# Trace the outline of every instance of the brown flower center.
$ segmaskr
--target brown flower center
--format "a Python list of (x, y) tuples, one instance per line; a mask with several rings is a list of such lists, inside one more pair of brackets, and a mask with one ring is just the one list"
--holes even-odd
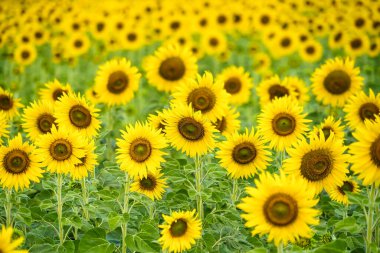
[(281, 46), (285, 48), (290, 46), (291, 44), (291, 40), (288, 38), (283, 38), (281, 41)]
[(289, 95), (289, 90), (285, 87), (281, 85), (277, 84), (271, 85), (268, 91), (270, 96), (270, 100), (272, 100), (277, 97), (278, 98), (283, 97)]
[(76, 105), (72, 107), (69, 112), (69, 117), (72, 124), (79, 128), (86, 128), (89, 126), (90, 126), (92, 118), (90, 111), (88, 109), (81, 105)]
[(83, 46), (83, 42), (80, 40), (75, 40), (74, 42), (74, 46), (77, 48), (81, 48)]
[(286, 136), (293, 133), (296, 127), (296, 122), (295, 118), (291, 115), (286, 113), (280, 113), (276, 115), (272, 121), (272, 128), (276, 134), (283, 136)]
[(260, 18), (260, 22), (265, 25), (269, 23), (270, 19), (269, 16), (265, 15), (264, 15)]
[(363, 43), (362, 44), (362, 40), (360, 38), (356, 38), (356, 39), (351, 40), (350, 44), (351, 46), (351, 48), (356, 49), (361, 48)]
[(331, 128), (332, 127), (325, 126), (327, 127), (323, 127), (322, 130), (323, 133), (326, 140), (328, 139), (331, 133), (332, 132), (333, 132)]
[(145, 161), (150, 157), (152, 150), (152, 148), (150, 142), (147, 140), (142, 138), (138, 138), (138, 139), (133, 140), (131, 144), (130, 143), (130, 148), (129, 152), (132, 159), (137, 162), (140, 163), (144, 162)]
[(315, 49), (314, 46), (309, 46), (306, 48), (306, 52), (310, 55), (311, 55), (315, 53)]
[(226, 80), (224, 84), (224, 88), (227, 92), (231, 94), (235, 94), (239, 92), (241, 88), (242, 85), (240, 79), (236, 77), (232, 77), (227, 80)]
[(207, 112), (213, 109), (215, 105), (216, 101), (216, 97), (214, 93), (209, 89), (205, 87), (201, 87), (194, 90), (188, 95), (187, 102), (189, 104), (191, 103), (195, 111), (199, 110), (203, 113)]
[(81, 162), (77, 164), (75, 164), (75, 167), (80, 167), (85, 165), (87, 160), (87, 156), (82, 157), (84, 158), (79, 158), (79, 159)]
[(132, 42), (135, 41), (136, 41), (137, 37), (138, 36), (134, 33), (128, 33), (127, 36), (127, 40)]
[(26, 60), (27, 59), (30, 57), (30, 52), (26, 50), (25, 50), (21, 52), (21, 55), (22, 59)]
[(255, 146), (251, 143), (247, 142), (243, 142), (235, 146), (232, 152), (232, 156), (234, 161), (240, 164), (247, 164), (253, 161), (255, 158), (257, 154), (257, 152)]
[(146, 190), (150, 191), (154, 190), (157, 184), (155, 177), (149, 175), (145, 178), (140, 179), (139, 183), (141, 188), (144, 190)]
[(202, 124), (190, 117), (188, 117), (181, 119), (178, 123), (178, 130), (183, 137), (188, 140), (193, 141), (199, 140), (203, 138), (204, 134), (204, 128)]
[(212, 124), (214, 125), (216, 129), (220, 131), (220, 133), (222, 133), (226, 130), (227, 126), (226, 118), (224, 117), (220, 118), (222, 119), (218, 119)]
[(340, 70), (334, 70), (327, 75), (323, 82), (325, 89), (329, 92), (334, 95), (339, 95), (344, 93), (349, 90), (349, 89), (351, 85), (351, 79), (349, 75), (344, 71)]
[(50, 146), (50, 150), (49, 148), (50, 154), (53, 158), (54, 159), (58, 161), (63, 161), (67, 159), (69, 159), (72, 154), (72, 146), (70, 142), (64, 139), (57, 139), (59, 140), (55, 140)]
[(50, 133), (52, 125), (54, 124), (55, 119), (51, 114), (47, 114), (47, 113), (39, 116), (37, 120), (37, 124), (38, 128), (43, 134)]
[(20, 150), (16, 149), (9, 152), (5, 155), (3, 163), (4, 167), (6, 171), (12, 174), (19, 174), (24, 172), (28, 169), (30, 162), (29, 157), (25, 151)]
[(376, 115), (379, 115), (380, 111), (379, 107), (376, 104), (372, 103), (366, 103), (362, 105), (359, 110), (359, 114), (362, 121), (364, 121), (367, 119), (374, 121)]
[(277, 193), (270, 196), (266, 201), (263, 207), (263, 211), (267, 221), (276, 226), (285, 226), (290, 224), (294, 222), (298, 215), (298, 206), (296, 201), (290, 195), (282, 193)]
[(378, 167), (380, 167), (380, 135), (372, 144), (370, 148), (370, 152), (371, 158), (374, 164)]
[(333, 161), (331, 155), (329, 151), (324, 149), (320, 149), (316, 150), (312, 150), (307, 153), (302, 157), (301, 164), (301, 175), (308, 180), (313, 182), (322, 180), (328, 176), (331, 172), (333, 168)]
[(109, 76), (107, 86), (108, 91), (114, 94), (120, 94), (128, 87), (129, 79), (127, 75), (123, 72), (121, 71), (118, 71), (114, 72)]
[(175, 81), (179, 80), (184, 76), (186, 68), (184, 63), (181, 58), (177, 57), (171, 57), (166, 59), (160, 64), (159, 71), (160, 76), (167, 80), (171, 81)]
[(216, 38), (210, 38), (209, 43), (211, 46), (216, 47), (219, 43), (218, 39)]
[(353, 192), (354, 188), (354, 186), (352, 182), (348, 181), (344, 181), (342, 186), (338, 186), (338, 188), (339, 192), (343, 195), (345, 195), (346, 190), (348, 192)]
[(67, 94), (67, 91), (59, 88), (58, 88), (53, 92), (52, 96), (55, 101), (59, 100), (59, 98), (65, 94)]
[(8, 111), (9, 110), (13, 107), (13, 100), (7, 95), (4, 94), (0, 95), (0, 110)]
[(174, 237), (180, 237), (184, 235), (186, 233), (187, 229), (187, 222), (183, 219), (179, 219), (173, 222), (172, 223), (169, 230), (170, 230), (171, 235)]

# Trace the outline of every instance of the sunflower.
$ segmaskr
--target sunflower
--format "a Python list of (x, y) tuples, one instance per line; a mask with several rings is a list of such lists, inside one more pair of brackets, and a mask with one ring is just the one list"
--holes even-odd
[(131, 187), (131, 191), (134, 192), (138, 192), (145, 195), (151, 199), (154, 200), (158, 200), (162, 198), (164, 191), (165, 193), (165, 188), (167, 188), (166, 180), (161, 173), (157, 170), (158, 171), (153, 173), (149, 171), (146, 177), (137, 178), (132, 184)]
[(237, 113), (235, 108), (230, 107), (224, 112), (223, 116), (222, 116), (215, 121), (212, 122), (212, 124), (221, 134), (226, 136), (232, 134), (239, 129), (240, 129), (240, 122), (239, 118), (240, 114), (238, 111)]
[(250, 132), (245, 128), (245, 133), (241, 134), (235, 132), (234, 134), (227, 136), (227, 140), (222, 142), (218, 145), (220, 149), (216, 154), (216, 157), (220, 159), (221, 166), (227, 170), (231, 178), (237, 179), (240, 178), (247, 178), (252, 176), (258, 172), (258, 170), (265, 170), (270, 160), (271, 152), (266, 149), (264, 141), (260, 137), (258, 132), (255, 133), (253, 127)]
[[(370, 57), (374, 57), (373, 58), (378, 56), (380, 52), (380, 38), (376, 38), (371, 40), (368, 52), (367, 52)], [(380, 25), (380, 22), (379, 23)]]
[(13, 188), (17, 191), (20, 189), (29, 188), (30, 181), (39, 182), (43, 172), (41, 168), (42, 166), (39, 162), (38, 156), (36, 152), (36, 148), (28, 143), (23, 143), (22, 138), (20, 133), (14, 138), (8, 141), (8, 146), (4, 146), (0, 147), (0, 180), (2, 186), (10, 189)]
[(8, 130), (9, 124), (8, 119), (5, 113), (4, 113), (0, 111), (0, 146), (3, 143), (2, 138), (3, 137), (8, 137), (9, 132)]
[(146, 72), (146, 76), (150, 84), (151, 84), (161, 91), (165, 91), (169, 92), (173, 91), (178, 88), (179, 84), (186, 80), (191, 79), (195, 77), (198, 71), (198, 67), (196, 61), (196, 59), (188, 48), (183, 48), (177, 45), (169, 45), (165, 47), (161, 47), (153, 54), (155, 55), (149, 57), (144, 65), (144, 68)]
[(159, 130), (164, 134), (165, 134), (164, 129), (165, 131), (165, 117), (167, 114), (169, 110), (170, 109), (164, 109), (160, 111), (157, 111), (156, 114), (149, 114), (148, 117), (148, 122), (154, 129)]
[(351, 170), (357, 174), (358, 174), (358, 178), (363, 180), (363, 185), (370, 185), (373, 183), (380, 184), (380, 119), (378, 116), (375, 122), (369, 121), (368, 120), (364, 122), (364, 126), (358, 126), (353, 134), (356, 140), (356, 141), (349, 146), (349, 150), (352, 155), (351, 161), (352, 165)]
[(347, 43), (346, 43), (344, 48), (347, 54), (348, 55), (352, 57), (358, 57), (358, 56), (366, 54), (369, 48), (369, 39), (365, 32), (355, 32), (354, 34), (350, 34)]
[(276, 18), (273, 10), (269, 8), (259, 8), (257, 13), (254, 15), (253, 16), (253, 23), (255, 27), (256, 28), (260, 31), (264, 31), (269, 27), (271, 27), (274, 22), (275, 22)]
[(29, 107), (24, 109), (23, 120), (24, 121), (22, 125), (23, 129), (27, 132), (28, 136), (31, 140), (36, 141), (42, 134), (50, 133), (52, 125), (54, 125), (56, 119), (54, 116), (54, 106), (51, 102), (47, 101), (40, 101), (32, 103)]
[(155, 173), (160, 167), (161, 162), (166, 161), (162, 156), (166, 154), (161, 150), (167, 147), (167, 143), (165, 137), (161, 134), (160, 130), (156, 130), (150, 125), (138, 122), (133, 125), (127, 125), (126, 131), (121, 130), (122, 138), (117, 140), (117, 161), (120, 165), (121, 169), (128, 172), (133, 178), (146, 178), (149, 172)]
[(69, 173), (73, 169), (76, 164), (83, 163), (80, 159), (84, 157), (86, 153), (85, 147), (86, 143), (85, 139), (77, 133), (64, 131), (63, 129), (58, 129), (52, 124), (51, 132), (41, 136), (36, 143), (39, 148), (37, 152), (41, 161), (43, 166), (46, 166), (48, 170), (52, 173)]
[(290, 87), (290, 90), (293, 90), (293, 92), (292, 96), (296, 98), (300, 104), (305, 104), (308, 100), (309, 102), (309, 88), (302, 79), (292, 76), (288, 76), (283, 79), (282, 84), (285, 87)]
[(265, 73), (269, 70), (272, 63), (270, 56), (268, 54), (261, 52), (255, 52), (252, 57), (253, 59), (253, 70), (258, 73), (260, 74), (264, 74)]
[(301, 45), (301, 47), (299, 53), (301, 57), (304, 61), (312, 63), (317, 61), (320, 60), (323, 54), (323, 49), (322, 45), (318, 42), (313, 40), (309, 40)]
[(95, 88), (96, 87), (92, 87), (88, 89), (87, 89), (85, 93), (85, 96), (88, 101), (94, 105), (97, 105), (95, 104), (99, 103), (99, 95)]
[(192, 211), (186, 211), (172, 212), (170, 216), (164, 215), (163, 216), (165, 223), (158, 226), (162, 229), (161, 234), (159, 241), (162, 246), (163, 250), (167, 250), (170, 252), (180, 252), (191, 249), (192, 245), (195, 244), (195, 240), (200, 239), (202, 226), (201, 222), (195, 214), (197, 212), (194, 210)]
[(302, 114), (303, 108), (298, 103), (298, 102), (289, 97), (283, 97), (285, 98), (276, 99), (270, 104), (265, 107), (259, 115), (258, 124), (259, 131), (263, 134), (263, 140), (270, 142), (269, 144), (270, 148), (274, 148), (278, 151), (283, 151), (289, 147), (299, 139), (304, 139), (304, 134), (308, 129), (307, 124), (310, 120), (305, 119), (306, 114)]
[(265, 106), (276, 98), (286, 97), (287, 96), (291, 96), (296, 97), (297, 95), (295, 92), (294, 87), (284, 84), (277, 75), (275, 75), (263, 81), (258, 85), (257, 90), (257, 94), (260, 100), (260, 105)]
[(68, 84), (64, 85), (60, 83), (56, 78), (54, 81), (46, 83), (44, 89), (39, 90), (40, 99), (43, 100), (50, 102), (54, 104), (63, 94), (67, 94), (72, 92), (72, 87)]
[(225, 34), (220, 31), (212, 29), (211, 29), (209, 30), (208, 30), (202, 34), (200, 44), (201, 42), (201, 47), (205, 52), (206, 54), (213, 55), (218, 55), (227, 51), (228, 47), (227, 44), (227, 40)]
[(348, 58), (344, 59), (335, 58), (327, 60), (327, 62), (319, 68), (315, 70), (312, 76), (312, 90), (318, 100), (322, 102), (325, 105), (339, 106), (342, 107), (350, 97), (360, 91), (363, 84), (363, 78), (359, 76), (360, 70), (354, 67), (354, 61)]
[(350, 159), (350, 156), (344, 153), (346, 149), (341, 141), (337, 141), (334, 137), (334, 133), (330, 132), (330, 136), (326, 140), (322, 131), (317, 135), (315, 135), (311, 138), (309, 143), (305, 140), (300, 141), (292, 148), (288, 150), (289, 158), (284, 161), (284, 169), (285, 173), (294, 175), (304, 181), (308, 184), (309, 189), (315, 189), (316, 194), (320, 193), (325, 188), (332, 187), (336, 184), (341, 184), (345, 178), (348, 171), (346, 162)]
[(131, 62), (124, 58), (119, 59), (114, 59), (107, 62), (100, 66), (97, 72), (95, 83), (95, 89), (99, 95), (99, 101), (111, 106), (114, 105), (119, 105), (128, 103), (133, 97), (135, 92), (138, 88), (141, 75), (136, 67), (131, 67)]
[(20, 44), (22, 45), (18, 45), (13, 54), (15, 62), (19, 64), (24, 66), (33, 63), (37, 56), (37, 51), (35, 47), (31, 44)]
[(359, 126), (364, 126), (364, 121), (368, 120), (373, 121), (375, 120), (375, 117), (380, 115), (380, 94), (375, 95), (373, 91), (370, 88), (368, 97), (363, 91), (361, 91), (350, 98), (344, 108), (346, 115), (345, 117), (347, 122), (351, 129), (355, 129)]
[(146, 35), (145, 36), (145, 31), (141, 25), (139, 26), (133, 26), (129, 25), (121, 34), (122, 34), (121, 47), (127, 50), (136, 50), (142, 47), (145, 43), (145, 39)]
[(342, 30), (338, 30), (338, 29), (330, 33), (329, 37), (328, 44), (331, 49), (336, 49), (344, 46), (347, 40), (347, 33)]
[(0, 112), (2, 112), (6, 115), (8, 119), (11, 119), (19, 114), (18, 109), (22, 107), (24, 106), (20, 103), (20, 99), (18, 98), (14, 98), (13, 94), (5, 90), (3, 90), (0, 86)]
[(297, 36), (297, 34), (293, 31), (295, 30), (289, 31), (280, 30), (281, 32), (275, 37), (272, 46), (271, 44), (272, 53), (275, 58), (279, 58), (284, 56), (289, 55), (296, 51), (298, 49), (299, 43)]
[(315, 135), (319, 136), (321, 130), (326, 140), (327, 139), (328, 139), (332, 132), (334, 137), (334, 138), (338, 140), (344, 140), (344, 127), (345, 126), (341, 125), (341, 121), (340, 119), (336, 119), (332, 116), (328, 116), (318, 127), (314, 126), (312, 132), (311, 130), (310, 135), (311, 139), (313, 135)]
[(64, 129), (70, 132), (77, 132), (83, 136), (90, 138), (96, 136), (98, 131), (100, 127), (100, 122), (98, 118), (98, 109), (95, 109), (93, 105), (88, 104), (86, 100), (78, 94), (70, 93), (72, 94), (65, 94), (59, 98), (59, 101), (55, 105), (55, 111), (54, 116), (59, 127)]
[(358, 185), (354, 180), (350, 178), (346, 178), (343, 182), (342, 184), (334, 185), (334, 187), (328, 188), (326, 190), (331, 199), (338, 202), (348, 205), (349, 204), (348, 197), (345, 192), (357, 193), (360, 191)]
[(85, 143), (84, 147), (85, 155), (81, 158), (79, 158), (81, 162), (74, 165), (69, 172), (71, 177), (74, 179), (79, 180), (84, 178), (88, 176), (88, 172), (92, 172), (97, 164), (98, 164), (97, 159), (97, 154), (95, 154), (95, 145), (93, 140), (90, 141)]
[(90, 47), (90, 41), (88, 37), (85, 33), (78, 32), (74, 32), (76, 33), (71, 34), (65, 43), (64, 48), (65, 46), (65, 52), (67, 52), (66, 57), (77, 57), (86, 53)]
[(196, 80), (189, 80), (183, 83), (177, 90), (173, 95), (174, 100), (172, 104), (179, 105), (190, 105), (196, 111), (200, 111), (204, 117), (212, 121), (213, 121), (222, 116), (228, 107), (228, 103), (227, 102), (230, 96), (223, 88), (223, 83), (220, 81), (216, 81), (214, 82), (212, 74), (210, 72), (206, 72), (203, 76), (198, 75)]
[(231, 66), (226, 68), (217, 76), (217, 80), (222, 82), (224, 84), (224, 88), (230, 95), (230, 103), (238, 105), (246, 103), (250, 98), (250, 94), (251, 96), (250, 90), (253, 85), (252, 81), (248, 73), (241, 67)]
[(191, 157), (194, 157), (198, 155), (203, 155), (215, 147), (214, 133), (218, 131), (212, 126), (210, 121), (203, 116), (200, 111), (194, 112), (192, 106), (179, 105), (169, 111), (166, 116), (165, 129), (166, 137), (173, 147), (174, 146), (177, 150), (181, 150)]
[(6, 228), (3, 226), (1, 231), (0, 232), (0, 243), (1, 241), (0, 248), (0, 252), (5, 253), (28, 253), (28, 250), (18, 250), (15, 248), (17, 248), (23, 243), (24, 239), (23, 237), (20, 237), (12, 241), (13, 236), (13, 228), (11, 227)]
[(246, 190), (249, 196), (242, 199), (242, 203), (238, 204), (238, 208), (242, 209), (245, 213), (241, 215), (246, 221), (245, 227), (253, 228), (252, 235), (261, 235), (268, 234), (268, 241), (274, 241), (277, 246), (282, 242), (285, 246), (289, 241), (293, 243), (301, 237), (309, 238), (313, 235), (310, 225), (317, 225), (319, 222), (316, 216), (320, 213), (315, 207), (318, 202), (314, 197), (314, 192), (310, 190), (305, 182), (294, 177), (286, 177), (282, 174), (280, 175), (265, 173), (260, 176), (259, 180), (255, 180), (256, 188), (251, 187), (247, 187)]

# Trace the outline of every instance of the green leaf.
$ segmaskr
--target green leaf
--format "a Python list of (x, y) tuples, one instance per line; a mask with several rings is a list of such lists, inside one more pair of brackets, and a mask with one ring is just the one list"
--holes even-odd
[(49, 253), (56, 252), (56, 249), (53, 245), (49, 244), (40, 244), (38, 245), (33, 245), (29, 250), (30, 253)]
[(349, 217), (342, 220), (340, 221), (335, 224), (335, 232), (350, 232), (351, 234), (360, 233), (362, 229), (360, 225), (356, 223), (356, 219), (353, 217)]
[(122, 223), (122, 216), (121, 216), (118, 214), (114, 212), (113, 212), (109, 214), (108, 218), (109, 228), (111, 231), (117, 228), (118, 227), (120, 227)]
[(344, 239), (339, 239), (332, 242), (326, 244), (318, 248), (313, 251), (315, 253), (340, 253), (347, 249), (347, 245)]
[(266, 253), (269, 251), (265, 248), (255, 248), (257, 249), (253, 249), (247, 252), (248, 253)]
[(138, 235), (132, 235), (128, 234), (126, 238), (126, 241), (129, 249), (133, 250), (131, 251), (146, 252), (155, 252), (155, 250), (154, 250)]
[(95, 228), (93, 229), (88, 231), (83, 237), (79, 244), (79, 246), (78, 253), (111, 253), (114, 251), (116, 247), (112, 244), (106, 240), (106, 233), (104, 229), (99, 228)]

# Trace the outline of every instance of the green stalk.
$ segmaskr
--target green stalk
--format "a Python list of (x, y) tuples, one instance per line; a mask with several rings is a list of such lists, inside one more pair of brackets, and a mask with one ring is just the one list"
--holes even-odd
[(232, 187), (233, 185), (232, 189), (231, 200), (233, 204), (237, 201), (238, 195), (238, 181), (237, 179), (233, 179), (233, 183)]
[(12, 189), (4, 189), (6, 197), (5, 209), (6, 217), (6, 225), (7, 227), (11, 227), (12, 225), (12, 214), (11, 216), (12, 204), (11, 197), (12, 193)]
[(127, 172), (125, 172), (125, 183), (124, 196), (123, 211), (122, 209), (123, 216), (123, 220), (121, 228), (122, 230), (122, 253), (126, 253), (127, 251), (127, 245), (126, 241), (127, 231), (127, 222), (125, 222), (124, 218), (124, 214), (128, 213), (129, 205), (129, 200), (130, 182), (129, 177)]
[(88, 202), (89, 204), (89, 199), (88, 192), (86, 184), (86, 178), (81, 179), (82, 197), (83, 206), (82, 204), (84, 218), (88, 221), (89, 219), (89, 213), (87, 208)]
[(203, 221), (203, 215), (204, 217), (203, 210), (203, 202), (201, 192), (202, 194), (202, 187), (201, 183), (202, 179), (202, 169), (201, 158), (198, 156), (196, 156), (194, 160), (195, 162), (195, 172), (196, 186), (195, 184), (197, 195), (196, 199), (197, 205), (197, 210), (201, 221)]
[(367, 224), (366, 243), (366, 253), (371, 253), (371, 247), (373, 232), (373, 223), (375, 202), (376, 198), (376, 193), (375, 195), (376, 188), (374, 184), (373, 184), (370, 189), (369, 196), (369, 204), (368, 211), (366, 217)]
[(62, 199), (62, 189), (63, 175), (60, 173), (58, 173), (57, 176), (57, 205), (58, 223), (59, 227), (58, 232), (59, 230), (59, 235), (60, 245), (63, 245), (64, 241), (64, 234), (62, 220), (62, 208), (63, 204)]
[(283, 253), (284, 252), (283, 248), (283, 244), (281, 241), (280, 243), (277, 247), (277, 253)]

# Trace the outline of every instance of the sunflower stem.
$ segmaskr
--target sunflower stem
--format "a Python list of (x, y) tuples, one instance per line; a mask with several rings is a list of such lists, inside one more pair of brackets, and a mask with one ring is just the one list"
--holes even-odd
[(83, 204), (82, 209), (83, 207), (83, 213), (84, 217), (88, 222), (89, 218), (89, 213), (87, 208), (89, 201), (88, 190), (86, 184), (86, 178), (84, 178), (81, 180), (82, 192), (82, 198)]
[(129, 177), (127, 172), (125, 172), (125, 181), (124, 196), (123, 211), (122, 209), (123, 216), (123, 220), (121, 228), (122, 232), (122, 253), (126, 253), (127, 251), (127, 245), (126, 241), (127, 231), (127, 223), (125, 220), (124, 214), (125, 214), (129, 213), (128, 208), (129, 210), (129, 200), (130, 182)]
[(375, 195), (376, 188), (374, 184), (370, 187), (369, 195), (369, 199), (368, 210), (366, 218), (367, 224), (366, 243), (366, 253), (370, 253), (371, 252), (371, 248), (373, 232), (373, 222), (375, 202), (376, 198), (376, 193)]
[(107, 108), (106, 122), (108, 123), (108, 127), (107, 125), (109, 132), (106, 141), (107, 150), (106, 153), (106, 158), (108, 161), (112, 161), (113, 152), (112, 143), (113, 139), (112, 136), (114, 121), (115, 107), (113, 106), (109, 108)]
[(281, 241), (277, 247), (277, 253), (283, 253), (284, 252), (283, 248), (283, 244)]
[(149, 216), (152, 221), (154, 218), (155, 208), (154, 201), (150, 201), (149, 208)]
[(11, 213), (12, 205), (11, 197), (12, 193), (12, 189), (4, 189), (6, 197), (5, 209), (6, 217), (6, 225), (7, 227), (11, 227), (12, 225), (12, 217)]
[(203, 208), (202, 191), (202, 187), (201, 183), (202, 179), (202, 169), (201, 158), (198, 156), (196, 156), (194, 160), (195, 162), (195, 174), (196, 182), (197, 199), (196, 197), (197, 205), (197, 210), (201, 221), (203, 221)]
[(231, 198), (233, 204), (235, 204), (236, 200), (237, 202), (238, 196), (238, 181), (237, 179), (233, 179), (232, 191)]
[(62, 208), (63, 204), (62, 199), (62, 187), (63, 175), (60, 173), (58, 173), (57, 176), (57, 205), (58, 223), (59, 227), (58, 232), (59, 230), (59, 235), (60, 245), (63, 245), (64, 241), (64, 234), (62, 220)]

